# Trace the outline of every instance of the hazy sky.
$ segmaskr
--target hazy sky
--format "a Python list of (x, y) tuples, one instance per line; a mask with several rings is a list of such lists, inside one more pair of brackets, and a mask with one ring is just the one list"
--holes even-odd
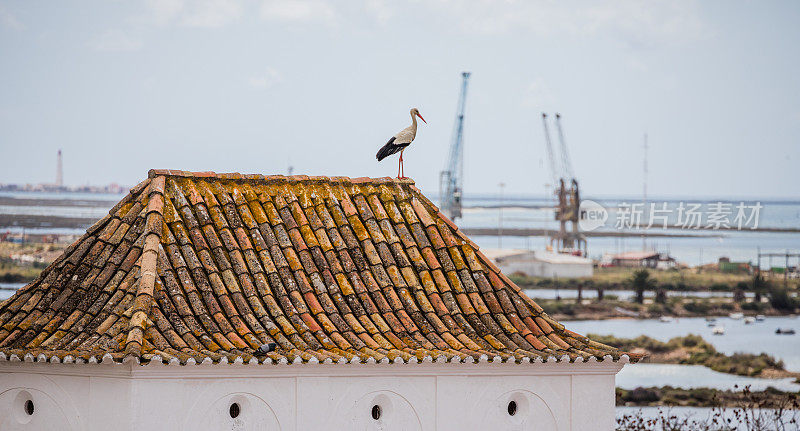
[(471, 71), (465, 131), (465, 193), (495, 193), (501, 180), (509, 193), (542, 193), (550, 176), (539, 113), (561, 111), (574, 169), (588, 195), (641, 194), (643, 133), (649, 133), (651, 195), (800, 197), (800, 1), (507, 1), (469, 0), (393, 2), (378, 0), (329, 2), (313, 0), (236, 0), (62, 1), (0, 1), (0, 182), (42, 182), (54, 180), (56, 150), (63, 147), (66, 184), (138, 183), (150, 168), (252, 173), (284, 173), (290, 163), (297, 173), (317, 175), (384, 176), (396, 174), (396, 158), (376, 163), (375, 152), (389, 137), (410, 123), (408, 109), (416, 105), (426, 119), (405, 159), (407, 172), (426, 192), (435, 193), (449, 145), (462, 69)]

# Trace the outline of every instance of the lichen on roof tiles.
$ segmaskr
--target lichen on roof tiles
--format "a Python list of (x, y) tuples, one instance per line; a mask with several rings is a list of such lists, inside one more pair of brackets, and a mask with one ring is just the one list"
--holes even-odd
[[(158, 361), (185, 364), (209, 362), (284, 363), (422, 362), (427, 361), (465, 362), (494, 361), (528, 364), (539, 361), (638, 360), (638, 355), (622, 352), (565, 329), (514, 284), (408, 180), (333, 177), (271, 176), (152, 170), (148, 176), (33, 281), (0, 305), (0, 359), (31, 357), (52, 362)], [(252, 361), (260, 345), (275, 342), (278, 349)]]

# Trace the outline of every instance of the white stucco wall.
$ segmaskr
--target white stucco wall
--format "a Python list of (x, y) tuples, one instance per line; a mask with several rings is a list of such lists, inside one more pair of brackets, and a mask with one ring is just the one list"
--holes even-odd
[[(469, 364), (457, 363), (388, 364), (204, 365), (62, 364), (10, 362), (0, 364), (0, 430), (108, 430), (110, 425), (117, 430), (161, 429), (166, 430), (474, 430), (609, 430), (614, 428), (614, 376), (623, 364), (605, 361), (600, 363)], [(233, 402), (240, 406), (240, 416), (231, 419), (230, 407)], [(380, 405), (381, 417), (376, 421), (371, 415), (373, 405)], [(25, 411), (26, 400), (31, 400), (35, 407), (32, 416)], [(518, 408), (513, 416), (508, 414), (508, 405), (513, 400)]]
[(542, 277), (574, 278), (589, 277), (593, 276), (593, 267), (591, 262), (587, 263), (552, 263), (533, 259), (532, 257), (520, 256), (521, 257), (514, 256), (500, 260), (497, 264), (503, 273), (507, 274), (511, 274), (519, 272), (529, 276)]

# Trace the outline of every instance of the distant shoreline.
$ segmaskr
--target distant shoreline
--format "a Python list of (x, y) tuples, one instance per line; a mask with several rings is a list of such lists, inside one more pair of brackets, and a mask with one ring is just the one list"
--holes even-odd
[(21, 198), (4, 196), (0, 196), (0, 205), (13, 206), (54, 207), (52, 206), (63, 207), (104, 207), (111, 208), (118, 201), (85, 199), (56, 199), (34, 198)]
[(66, 217), (43, 215), (26, 215), (22, 216), (14, 214), (0, 214), (0, 230), (14, 228), (50, 228), (48, 229), (61, 228), (84, 229), (95, 223), (100, 217), (96, 218), (88, 217)]
[(667, 408), (672, 407), (741, 408), (745, 404), (756, 405), (760, 408), (772, 408), (787, 407), (791, 410), (797, 406), (798, 394), (780, 391), (771, 387), (763, 391), (751, 391), (745, 388), (736, 391), (728, 390), (724, 391), (708, 388), (685, 389), (671, 386), (661, 387), (641, 387), (631, 390), (616, 388), (615, 393), (615, 401), (616, 407), (660, 407)]

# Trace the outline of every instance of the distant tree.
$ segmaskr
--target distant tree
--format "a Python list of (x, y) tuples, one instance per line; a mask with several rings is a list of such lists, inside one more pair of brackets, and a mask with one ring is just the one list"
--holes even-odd
[(636, 303), (643, 303), (645, 290), (653, 290), (656, 284), (655, 279), (651, 278), (648, 269), (641, 269), (634, 272), (630, 282), (631, 282), (632, 287), (636, 294)]
[(776, 309), (787, 312), (794, 312), (796, 308), (800, 305), (800, 301), (790, 296), (787, 289), (780, 287), (771, 287), (768, 294), (771, 306)]
[(667, 296), (666, 291), (663, 286), (659, 286), (656, 292), (655, 301), (657, 303), (662, 304), (666, 304), (667, 300)]
[(742, 281), (736, 284), (734, 292), (734, 301), (740, 303), (745, 301), (746, 299), (745, 291), (749, 288), (747, 282)]
[(759, 304), (761, 301), (762, 294), (766, 293), (766, 291), (769, 287), (769, 283), (760, 272), (755, 272), (753, 276), (752, 285), (752, 289), (754, 293), (754, 301)]

